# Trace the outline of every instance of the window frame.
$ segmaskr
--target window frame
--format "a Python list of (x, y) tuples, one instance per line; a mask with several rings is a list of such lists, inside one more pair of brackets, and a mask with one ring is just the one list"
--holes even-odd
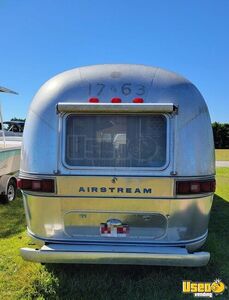
[(129, 116), (127, 115), (137, 116), (142, 115), (140, 116), (155, 115), (161, 115), (165, 117), (166, 127), (166, 154), (165, 165), (158, 167), (113, 167), (91, 166), (76, 166), (70, 165), (66, 162), (65, 158), (66, 146), (66, 130), (67, 118), (70, 116), (77, 116), (82, 115), (86, 116), (111, 115), (118, 115), (114, 113), (77, 113), (73, 112), (69, 113), (62, 114), (61, 121), (61, 129), (60, 127), (61, 135), (61, 160), (62, 164), (66, 169), (78, 171), (82, 174), (82, 171), (92, 171), (99, 170), (110, 171), (112, 174), (120, 172), (127, 171), (135, 173), (138, 171), (148, 172), (157, 171), (163, 171), (169, 166), (170, 160), (171, 138), (170, 140), (171, 130), (171, 119), (169, 114), (165, 113), (151, 112), (153, 113), (119, 113), (120, 117), (122, 115)]

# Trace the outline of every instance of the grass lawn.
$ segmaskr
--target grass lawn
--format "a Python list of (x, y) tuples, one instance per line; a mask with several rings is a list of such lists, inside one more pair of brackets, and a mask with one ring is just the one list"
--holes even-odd
[(221, 161), (229, 161), (229, 149), (217, 149), (215, 150), (216, 160)]
[[(95, 300), (116, 299), (160, 299), (164, 300), (171, 299), (194, 299), (193, 295), (187, 296), (182, 295), (181, 290), (181, 281), (185, 279), (193, 280), (212, 281), (216, 278), (220, 278), (229, 286), (229, 168), (217, 168), (217, 189), (213, 207), (209, 230), (209, 236), (204, 249), (211, 252), (211, 261), (206, 267), (198, 268), (185, 268), (142, 266), (74, 265), (43, 265), (23, 261), (18, 253), (18, 249), (23, 246), (26, 246), (29, 241), (25, 231), (26, 227), (21, 197), (12, 203), (5, 205), (0, 205), (0, 247), (1, 251), (0, 256), (0, 299), (91, 299)], [(228, 293), (225, 292), (224, 295), (217, 297), (217, 299), (228, 299)]]

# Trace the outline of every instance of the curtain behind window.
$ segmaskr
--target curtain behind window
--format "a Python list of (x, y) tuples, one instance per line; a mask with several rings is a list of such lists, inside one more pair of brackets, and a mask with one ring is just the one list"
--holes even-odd
[(66, 129), (66, 149), (65, 158), (68, 165), (75, 166), (102, 167), (160, 167), (164, 165), (166, 160), (166, 118), (162, 115), (77, 115), (71, 115), (67, 118)]

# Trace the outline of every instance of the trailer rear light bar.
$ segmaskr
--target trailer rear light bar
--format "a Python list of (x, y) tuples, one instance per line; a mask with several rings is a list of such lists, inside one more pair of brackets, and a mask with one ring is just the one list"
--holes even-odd
[(58, 113), (62, 112), (67, 113), (75, 112), (78, 113), (130, 113), (134, 112), (139, 113), (171, 113), (177, 110), (177, 107), (172, 103), (140, 103), (142, 104), (136, 103), (91, 103), (93, 102), (87, 103), (70, 103), (72, 102), (64, 103), (58, 103), (56, 108)]
[(216, 184), (215, 178), (210, 180), (186, 181), (177, 181), (176, 184), (176, 194), (179, 195), (200, 194), (205, 193), (211, 193), (215, 192)]
[(31, 191), (36, 191), (48, 193), (54, 193), (55, 191), (55, 184), (54, 179), (30, 179), (18, 178), (17, 181), (17, 187), (22, 190)]

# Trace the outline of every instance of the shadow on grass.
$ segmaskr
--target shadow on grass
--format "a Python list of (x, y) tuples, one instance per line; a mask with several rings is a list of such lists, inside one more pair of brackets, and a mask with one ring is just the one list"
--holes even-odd
[(0, 203), (0, 238), (4, 238), (12, 236), (21, 232), (25, 230), (26, 226), (24, 210), (23, 204), (21, 195), (20, 197), (19, 195), (15, 200), (9, 203)]
[[(46, 270), (53, 275), (53, 278), (57, 279), (55, 290), (55, 297), (62, 299), (117, 299), (151, 299), (184, 299), (184, 295), (182, 294), (181, 289), (182, 280), (205, 281), (212, 281), (216, 278), (221, 278), (227, 285), (229, 282), (229, 254), (228, 250), (229, 244), (229, 203), (219, 196), (215, 195), (209, 227), (209, 236), (203, 250), (211, 252), (211, 258), (210, 262), (206, 267), (196, 268), (166, 267), (144, 266), (98, 265), (87, 265), (61, 264), (57, 265), (53, 264), (46, 265)], [(52, 299), (44, 290), (41, 294)], [(193, 299), (193, 295), (187, 296), (185, 298), (186, 299)], [(219, 299), (227, 299), (226, 293)]]

